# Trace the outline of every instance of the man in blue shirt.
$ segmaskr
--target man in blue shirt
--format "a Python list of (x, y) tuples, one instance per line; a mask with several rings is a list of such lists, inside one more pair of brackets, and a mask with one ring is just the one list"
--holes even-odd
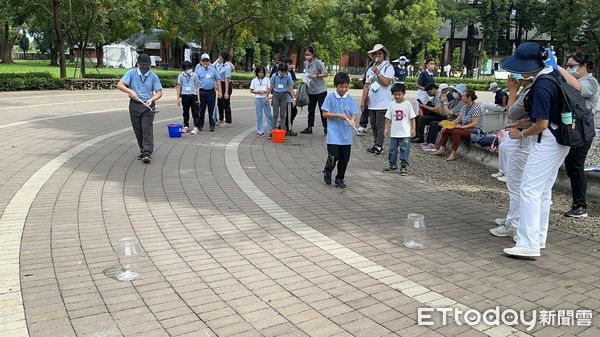
[(215, 128), (215, 121), (213, 113), (215, 109), (216, 99), (221, 97), (220, 91), (220, 87), (218, 84), (219, 75), (216, 69), (211, 64), (209, 55), (205, 53), (200, 56), (200, 62), (195, 69), (196, 74), (200, 83), (200, 111), (199, 124), (198, 128), (202, 130), (204, 126), (206, 108), (208, 107), (208, 111), (210, 131), (213, 132)]
[(150, 163), (154, 147), (153, 128), (154, 112), (155, 101), (162, 97), (162, 88), (159, 77), (150, 70), (151, 59), (147, 54), (141, 54), (138, 58), (138, 67), (130, 70), (122, 77), (117, 86), (119, 90), (128, 94), (130, 98), (129, 107), (130, 117), (133, 129), (136, 136), (140, 152), (137, 158), (145, 163)]

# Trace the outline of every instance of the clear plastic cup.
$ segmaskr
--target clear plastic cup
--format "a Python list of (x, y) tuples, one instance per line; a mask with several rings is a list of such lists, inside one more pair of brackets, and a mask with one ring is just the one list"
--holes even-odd
[(426, 227), (424, 218), (423, 214), (409, 213), (405, 224), (404, 237), (404, 246), (408, 248), (415, 249), (421, 249), (425, 248), (426, 231)]
[(120, 269), (117, 274), (116, 278), (121, 281), (132, 281), (141, 278), (141, 248), (136, 238), (125, 238), (119, 240), (117, 244), (117, 254), (120, 265)]

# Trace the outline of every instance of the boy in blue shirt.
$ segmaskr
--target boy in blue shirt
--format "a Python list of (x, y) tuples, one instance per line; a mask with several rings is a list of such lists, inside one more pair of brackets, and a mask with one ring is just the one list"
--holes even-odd
[(324, 171), (324, 180), (326, 184), (330, 185), (332, 181), (331, 176), (333, 170), (337, 163), (337, 174), (335, 178), (335, 183), (338, 188), (345, 189), (347, 188), (344, 182), (345, 172), (350, 158), (353, 128), (357, 115), (360, 111), (355, 101), (348, 93), (350, 79), (347, 73), (339, 72), (334, 77), (335, 92), (329, 93), (326, 97), (322, 106), (323, 113), (323, 117), (328, 119), (327, 145), (328, 155)]
[(151, 60), (147, 54), (141, 54), (138, 58), (138, 67), (130, 70), (126, 72), (119, 82), (117, 87), (119, 90), (128, 94), (130, 98), (129, 106), (130, 118), (134, 132), (136, 136), (140, 152), (137, 158), (145, 163), (150, 163), (154, 147), (153, 128), (154, 112), (155, 101), (162, 97), (162, 87), (159, 79), (157, 75), (150, 71)]

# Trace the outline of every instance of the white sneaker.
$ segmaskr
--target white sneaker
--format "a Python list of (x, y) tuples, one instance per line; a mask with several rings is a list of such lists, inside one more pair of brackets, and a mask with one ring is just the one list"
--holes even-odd
[(506, 219), (504, 218), (497, 218), (496, 217), (495, 222), (498, 226), (502, 226), (506, 225)]
[(507, 180), (506, 176), (501, 176), (497, 177), (497, 180), (501, 182), (506, 183), (507, 181)]
[(494, 178), (498, 178), (501, 177), (505, 175), (504, 172), (500, 171), (499, 171), (496, 173), (490, 175)]
[(541, 256), (540, 251), (538, 250), (530, 249), (522, 247), (516, 247), (515, 245), (515, 247), (503, 249), (503, 252), (508, 255), (522, 257), (537, 257)]
[(515, 243), (517, 242), (517, 235), (513, 235), (513, 237), (512, 238)]
[(361, 127), (358, 128), (358, 132), (359, 132), (363, 133), (366, 132), (367, 128), (361, 126)]
[(491, 234), (498, 237), (515, 236), (516, 234), (516, 229), (511, 226), (501, 225), (494, 228), (493, 228), (489, 230)]
[(540, 250), (542, 250), (546, 248), (546, 247), (545, 243), (540, 243)]
[(220, 124), (219, 127), (224, 127), (222, 128), (230, 127), (231, 125), (230, 123), (224, 122)]
[(188, 133), (189, 132), (189, 128), (186, 126), (187, 127), (183, 127), (182, 132), (183, 133)]
[(199, 133), (199, 129), (195, 127), (194, 128), (191, 132), (191, 134), (195, 135)]

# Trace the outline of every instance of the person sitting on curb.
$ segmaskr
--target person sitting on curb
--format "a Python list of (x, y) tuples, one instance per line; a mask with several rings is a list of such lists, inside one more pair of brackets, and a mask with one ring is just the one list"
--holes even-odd
[(489, 91), (495, 92), (495, 98), (493, 103), (482, 103), (482, 109), (497, 112), (501, 112), (506, 111), (506, 106), (508, 102), (509, 96), (504, 90), (500, 88), (497, 82), (492, 82), (489, 87)]
[(446, 151), (446, 145), (449, 137), (452, 137), (452, 149), (451, 153), (447, 159), (447, 161), (452, 161), (456, 160), (456, 156), (461, 140), (470, 140), (472, 131), (481, 130), (483, 119), (480, 105), (474, 101), (478, 98), (477, 97), (474, 90), (467, 90), (462, 99), (466, 106), (461, 111), (459, 115), (452, 123), (450, 128), (442, 128), (442, 137), (440, 143), (440, 148), (433, 154), (436, 156), (444, 156)]
[[(454, 119), (459, 115), (461, 111), (466, 105), (461, 98), (468, 88), (464, 84), (460, 83), (455, 86), (449, 86), (449, 94), (440, 96), (440, 103), (438, 111), (439, 115), (445, 118), (442, 120)], [(442, 129), (439, 125), (440, 121), (436, 121), (429, 122), (429, 129), (425, 143), (421, 145), (421, 150), (429, 152), (429, 151), (433, 152), (437, 150), (436, 143), (439, 132)], [(449, 100), (448, 95), (452, 96), (452, 100)]]

